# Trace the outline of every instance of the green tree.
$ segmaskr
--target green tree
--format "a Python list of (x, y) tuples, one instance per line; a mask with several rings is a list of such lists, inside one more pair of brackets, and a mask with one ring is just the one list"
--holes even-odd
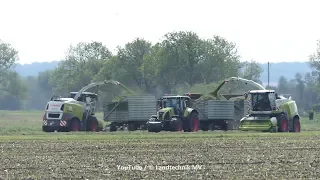
[(219, 36), (214, 36), (212, 39), (204, 40), (204, 43), (202, 45), (202, 50), (203, 54), (201, 55), (201, 59), (199, 62), (200, 66), (199, 71), (201, 72), (201, 76), (202, 82), (208, 83), (220, 81), (221, 80), (233, 76), (238, 76), (241, 65), (239, 58), (241, 57), (238, 54), (237, 49), (235, 44), (226, 40), (226, 39)]
[(84, 86), (92, 82), (94, 76), (99, 73), (105, 61), (108, 61), (112, 56), (111, 52), (100, 42), (96, 42), (86, 43), (82, 42), (70, 47), (66, 56), (65, 60), (61, 61), (61, 62), (58, 66), (52, 73), (49, 80), (51, 84), (55, 86), (55, 91), (59, 92), (64, 93), (71, 91), (77, 91)]
[(318, 40), (317, 45), (317, 47), (316, 52), (310, 55), (309, 62), (312, 69), (313, 67), (313, 74), (316, 76), (318, 84), (320, 81), (320, 40)]
[(243, 78), (252, 80), (258, 83), (262, 84), (261, 80), (260, 79), (261, 74), (263, 71), (262, 67), (261, 66), (258, 62), (254, 61), (249, 62), (247, 61), (243, 63), (244, 69), (244, 70), (241, 74), (241, 75)]
[(200, 60), (203, 54), (202, 46), (203, 42), (196, 33), (189, 31), (182, 31), (178, 32), (173, 32), (165, 34), (164, 39), (162, 43), (163, 47), (169, 61), (174, 66), (174, 70), (180, 75), (176, 77), (178, 82), (182, 83), (186, 83), (191, 86), (195, 84), (199, 80), (200, 74), (198, 66)]
[(4, 81), (8, 81), (8, 77), (9, 77), (13, 74), (9, 74), (11, 73), (11, 70), (19, 60), (18, 53), (11, 45), (11, 44), (5, 42), (1, 40), (0, 41), (0, 86), (1, 84), (0, 92), (7, 91), (9, 90), (5, 88), (3, 83), (9, 83)]
[(144, 61), (144, 57), (149, 54), (152, 44), (149, 42), (143, 39), (137, 38), (131, 42), (126, 44), (124, 48), (120, 48), (119, 47), (117, 57), (118, 55), (117, 61), (118, 59), (118, 67), (123, 70), (122, 73), (126, 74), (127, 83), (131, 81), (135, 83), (130, 85), (137, 85), (138, 87), (143, 89), (147, 91), (150, 91), (150, 86), (151, 84), (144, 78), (142, 70), (142, 66)]
[(278, 87), (277, 88), (279, 93), (285, 94), (289, 93), (289, 89), (290, 89), (288, 81), (284, 76), (281, 76), (279, 79), (278, 83)]
[(11, 69), (15, 67), (15, 66), (19, 59), (18, 55), (18, 51), (13, 48), (10, 44), (0, 40), (0, 97), (2, 101), (7, 103), (3, 103), (0, 107), (2, 109), (9, 109), (13, 110), (17, 109), (22, 108), (23, 104), (22, 103), (25, 98), (26, 100), (28, 89), (26, 83), (16, 72)]
[(166, 47), (164, 43), (158, 43), (152, 47), (151, 53), (145, 57), (143, 67), (142, 65), (143, 74), (144, 72), (144, 77), (151, 83), (156, 85), (156, 89), (157, 89), (159, 93), (173, 93), (175, 90), (175, 88), (180, 81), (181, 83), (179, 72), (177, 68), (179, 65), (177, 59), (173, 58), (170, 53)]

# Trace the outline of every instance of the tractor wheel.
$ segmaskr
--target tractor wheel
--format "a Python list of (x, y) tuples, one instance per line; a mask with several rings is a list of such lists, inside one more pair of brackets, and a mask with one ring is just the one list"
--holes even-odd
[(182, 121), (180, 118), (177, 118), (177, 119), (170, 122), (172, 131), (182, 131), (183, 130), (183, 126)]
[(80, 121), (77, 119), (75, 118), (71, 120), (70, 129), (70, 131), (79, 131), (80, 129)]
[(89, 131), (98, 132), (99, 130), (99, 126), (97, 118), (93, 116), (92, 116), (88, 118), (87, 129)]
[(198, 113), (193, 112), (190, 116), (188, 125), (189, 126), (186, 132), (196, 132), (200, 129), (199, 128), (200, 123), (199, 118), (197, 114)]
[(288, 120), (285, 115), (282, 114), (280, 117), (278, 125), (279, 129), (279, 132), (288, 132)]
[(293, 132), (299, 132), (301, 131), (300, 127), (301, 129), (300, 125), (300, 121), (298, 117), (295, 117), (293, 120)]
[(157, 133), (161, 131), (162, 129), (160, 127), (156, 126), (149, 125), (147, 128), (148, 132), (152, 132)]

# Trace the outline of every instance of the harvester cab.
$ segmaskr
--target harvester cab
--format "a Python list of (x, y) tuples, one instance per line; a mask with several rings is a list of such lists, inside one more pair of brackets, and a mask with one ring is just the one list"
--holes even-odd
[[(95, 113), (96, 107), (96, 103), (98, 100), (98, 94), (93, 93), (89, 92), (83, 92), (78, 98), (77, 100), (78, 102), (83, 104), (84, 110), (88, 115), (94, 115)], [(78, 92), (70, 92), (69, 98), (74, 98)]]
[(158, 132), (162, 130), (171, 131), (182, 131), (182, 130), (190, 132), (191, 131), (198, 131), (199, 123), (198, 112), (190, 107), (191, 100), (190, 96), (184, 95), (183, 96), (179, 95), (166, 95), (158, 99), (158, 110), (157, 115), (152, 115), (147, 124), (149, 132)]

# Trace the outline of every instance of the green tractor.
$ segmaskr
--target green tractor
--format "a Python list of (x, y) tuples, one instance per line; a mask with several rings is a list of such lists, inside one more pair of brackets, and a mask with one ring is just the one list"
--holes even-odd
[(261, 90), (251, 90), (245, 95), (247, 100), (249, 104), (248, 115), (244, 117), (240, 120), (240, 129), (244, 131), (253, 130), (260, 131), (283, 132), (300, 132), (300, 118), (298, 113), (298, 109), (295, 101), (291, 100), (291, 97), (286, 98), (283, 96), (276, 94), (274, 90), (259, 89)]
[(98, 95), (90, 92), (86, 92), (88, 89), (97, 87), (108, 84), (120, 85), (123, 86), (122, 84), (117, 81), (110, 80), (97, 83), (92, 83), (84, 87), (78, 92), (70, 92), (69, 97), (65, 98), (53, 96), (46, 106), (45, 112), (43, 118), (42, 128), (44, 132), (65, 131), (99, 131), (103, 128), (95, 116), (96, 103), (98, 99)]
[[(147, 124), (147, 128), (149, 132), (159, 132), (163, 130), (166, 131), (176, 131), (195, 132), (199, 130), (200, 123), (198, 115), (198, 111), (190, 107), (191, 103), (191, 97), (186, 95), (185, 96), (175, 95), (168, 95), (161, 97), (158, 101), (158, 106), (159, 110), (156, 115), (152, 115)], [(192, 94), (195, 95), (197, 94)]]

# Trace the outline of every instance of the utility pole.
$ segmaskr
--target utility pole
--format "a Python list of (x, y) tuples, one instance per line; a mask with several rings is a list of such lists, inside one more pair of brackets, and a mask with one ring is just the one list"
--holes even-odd
[(269, 68), (270, 64), (268, 61), (268, 88), (269, 86), (270, 74)]

